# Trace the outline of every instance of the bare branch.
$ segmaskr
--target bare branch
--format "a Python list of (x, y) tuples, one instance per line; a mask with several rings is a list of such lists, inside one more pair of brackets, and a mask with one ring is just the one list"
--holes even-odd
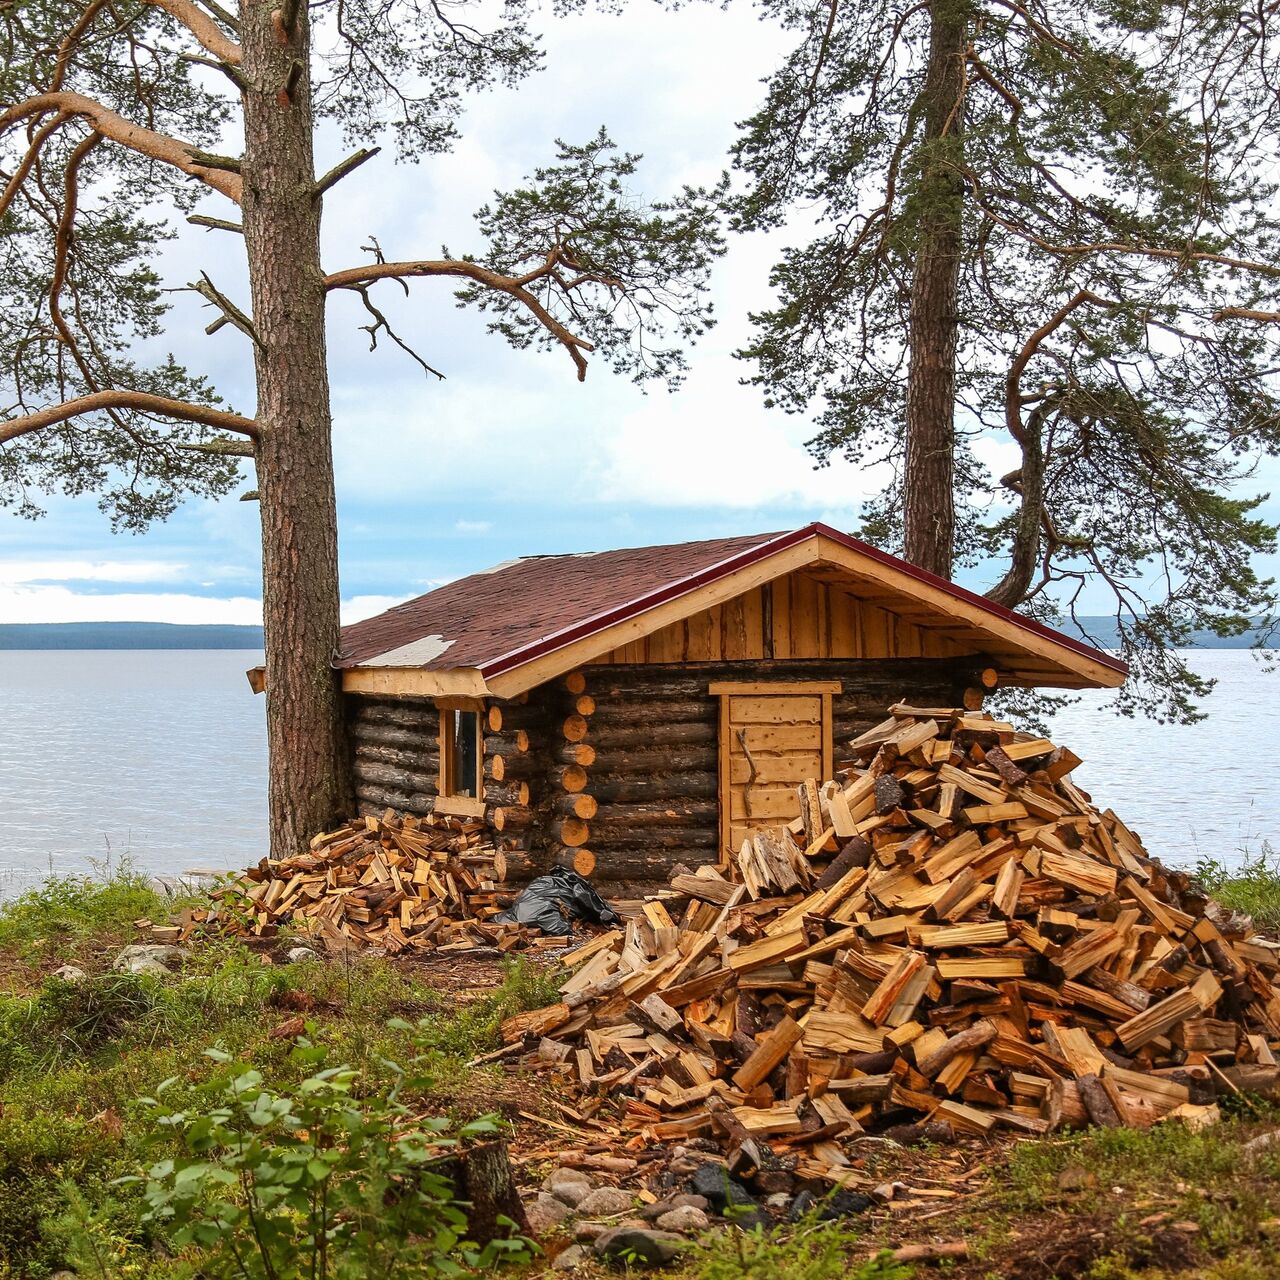
[(524, 306), (551, 335), (568, 351), (578, 371), (578, 381), (585, 381), (587, 362), (584, 353), (594, 350), (593, 344), (576, 336), (550, 313), (543, 303), (516, 278), (506, 276), (472, 261), (448, 259), (399, 262), (378, 262), (326, 275), (325, 289), (353, 289), (384, 279), (395, 279), (404, 284), (405, 278), (426, 277), (449, 277), (469, 280), (512, 297)]
[(248, 92), (250, 82), (235, 66), (215, 58), (189, 53), (183, 53), (178, 56), (184, 61), (194, 64), (202, 65), (218, 71), (227, 77), (240, 93)]
[(256, 456), (253, 445), (242, 440), (227, 438), (219, 438), (209, 441), (180, 443), (175, 447), (181, 450), (216, 456), (231, 456), (251, 459)]
[(226, 172), (196, 159), (200, 152), (189, 144), (132, 123), (97, 101), (75, 92), (59, 91), (34, 95), (9, 107), (0, 114), (0, 135), (22, 121), (40, 117), (50, 112), (83, 117), (104, 137), (148, 157), (170, 165), (199, 180), (236, 203), (240, 203), (242, 183), (239, 173)]
[(428, 376), (434, 375), (438, 380), (445, 381), (445, 375), (430, 365), (394, 331), (384, 314), (373, 304), (368, 294), (368, 286), (352, 286), (353, 291), (359, 294), (366, 309), (373, 318), (373, 324), (359, 327), (370, 335), (370, 351), (375, 351), (377, 346), (377, 334), (380, 329), (385, 331), (388, 337), (420, 365)]
[(238, 234), (243, 234), (243, 226), (239, 223), (204, 215), (190, 215), (186, 220), (189, 224), (226, 231)]
[(233, 413), (142, 392), (123, 390), (105, 390), (81, 397), (13, 419), (0, 422), (0, 445), (44, 428), (87, 414), (115, 410), (130, 410), (167, 418), (197, 423), (257, 439), (260, 434), (259, 424), (253, 420)]
[(228, 323), (250, 338), (260, 349), (265, 349), (250, 317), (215, 286), (207, 273), (202, 271), (200, 281), (188, 283), (187, 288), (199, 294), (221, 313), (218, 319), (206, 328), (206, 333), (212, 335)]
[(380, 152), (381, 146), (372, 148), (363, 148), (349, 155), (316, 181), (314, 188), (314, 197), (317, 198), (360, 166)]

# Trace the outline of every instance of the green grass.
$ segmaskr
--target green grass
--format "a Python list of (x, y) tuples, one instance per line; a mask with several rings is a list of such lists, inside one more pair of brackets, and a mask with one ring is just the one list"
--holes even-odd
[(1258, 931), (1273, 936), (1280, 936), (1280, 856), (1270, 843), (1264, 841), (1258, 853), (1243, 851), (1242, 861), (1237, 866), (1229, 866), (1216, 859), (1202, 859), (1195, 868), (1195, 876), (1223, 906), (1250, 914)]
[[(1208, 1262), (1192, 1274), (1207, 1280), (1243, 1280), (1280, 1274), (1280, 1240), (1259, 1229), (1260, 1224), (1280, 1222), (1280, 1147), (1247, 1155), (1243, 1145), (1259, 1131), (1259, 1120), (1269, 1128), (1280, 1122), (1280, 1109), (1258, 1101), (1249, 1109), (1197, 1134), (1176, 1123), (1162, 1123), (1142, 1132), (1128, 1129), (1094, 1130), (1067, 1138), (1020, 1142), (1010, 1154), (999, 1199), (1005, 1219), (1044, 1212), (1109, 1220), (1120, 1239), (1140, 1242), (1152, 1230), (1142, 1224), (1158, 1213), (1171, 1222), (1194, 1224), (1193, 1241)], [(1092, 1280), (1126, 1280), (1129, 1275), (1161, 1276), (1160, 1270), (1129, 1270), (1121, 1261), (1102, 1259), (1088, 1274)]]
[(56, 876), (0, 906), (0, 952), (22, 960), (53, 959), (68, 961), (90, 942), (100, 948), (133, 940), (133, 920), (141, 918), (165, 919), (182, 904), (153, 889), (150, 880), (126, 861), (113, 867), (102, 877)]
[[(912, 1269), (875, 1256), (858, 1229), (842, 1221), (821, 1222), (815, 1212), (788, 1228), (765, 1235), (760, 1229), (725, 1236), (709, 1235), (681, 1259), (681, 1275), (689, 1280), (907, 1280), (913, 1274)], [(861, 1255), (863, 1261), (852, 1261)]]
[[(219, 1070), (201, 1051), (215, 1046), (256, 1067), (276, 1087), (292, 1087), (306, 1074), (290, 1057), (291, 1041), (270, 1032), (301, 1012), (315, 1041), (361, 1072), (366, 1088), (377, 1091), (389, 1077), (387, 1065), (427, 1049), (429, 1073), (440, 1085), (422, 1098), (425, 1110), (466, 1119), (493, 1108), (493, 1076), (465, 1070), (466, 1060), (498, 1045), (501, 1019), (556, 998), (554, 983), (528, 962), (513, 962), (501, 984), (470, 1004), (432, 990), (408, 968), (374, 957), (276, 966), (234, 940), (200, 941), (182, 972), (166, 978), (113, 973), (108, 966), (117, 947), (139, 939), (131, 923), (138, 918), (166, 919), (175, 906), (127, 866), (98, 881), (62, 876), (0, 907), (0, 1014), (0, 1264), (0, 1280), (42, 1280), (63, 1266), (106, 1280), (180, 1280), (184, 1268), (155, 1251), (155, 1241), (140, 1226), (137, 1193), (111, 1184), (157, 1157), (147, 1145), (148, 1112), (135, 1101), (172, 1076), (172, 1100), (197, 1096)], [(76, 984), (43, 975), (55, 963), (75, 963), (90, 975)]]

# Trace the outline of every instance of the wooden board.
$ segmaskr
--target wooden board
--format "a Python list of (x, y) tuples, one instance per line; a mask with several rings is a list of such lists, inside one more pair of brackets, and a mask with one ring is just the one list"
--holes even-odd
[[(804, 683), (780, 681), (777, 693), (765, 692), (768, 684), (756, 683), (745, 687), (745, 691), (720, 693), (719, 796), (721, 857), (727, 859), (754, 830), (775, 827), (800, 816), (799, 786), (821, 775), (831, 756), (831, 703), (833, 682), (814, 682), (812, 692), (803, 692)], [(730, 691), (742, 687), (730, 683), (716, 686)]]

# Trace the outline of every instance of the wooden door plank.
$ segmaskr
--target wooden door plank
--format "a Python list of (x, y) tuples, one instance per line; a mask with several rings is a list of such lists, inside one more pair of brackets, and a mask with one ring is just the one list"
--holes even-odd
[(815, 696), (732, 696), (731, 701), (731, 719), (734, 726), (784, 724), (816, 724), (820, 722), (822, 711), (821, 695)]
[(820, 723), (815, 719), (812, 723), (797, 725), (743, 725), (740, 730), (745, 740), (746, 749), (752, 753), (810, 752), (821, 747)]

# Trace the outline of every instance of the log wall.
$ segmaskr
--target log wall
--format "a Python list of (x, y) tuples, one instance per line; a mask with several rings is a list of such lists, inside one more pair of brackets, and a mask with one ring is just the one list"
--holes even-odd
[[(561, 737), (552, 747), (561, 769), (548, 773), (545, 795), (589, 796), (595, 803), (593, 817), (569, 819), (553, 803), (547, 824), (549, 859), (577, 866), (609, 891), (665, 883), (677, 861), (691, 868), (718, 860), (719, 699), (707, 693), (712, 681), (774, 682), (839, 679), (844, 687), (831, 706), (837, 768), (843, 744), (884, 717), (888, 705), (906, 700), (921, 705), (957, 705), (976, 677), (972, 660), (948, 658), (873, 659), (782, 660), (705, 663), (588, 665), (571, 677), (594, 706), (589, 714), (560, 723)], [(576, 752), (583, 763), (566, 775), (564, 761)], [(563, 697), (548, 688), (534, 694), (563, 704)]]
[[(957, 705), (976, 675), (971, 659), (917, 657), (888, 659), (769, 660), (695, 663), (592, 664), (510, 701), (491, 701), (483, 718), (486, 822), (506, 855), (509, 880), (517, 885), (559, 863), (577, 868), (615, 896), (665, 883), (677, 862), (691, 868), (718, 860), (718, 699), (707, 692), (712, 681), (842, 680), (843, 690), (832, 706), (836, 766), (844, 743), (879, 720), (890, 704)], [(429, 814), (436, 800), (439, 764), (438, 711), (430, 699), (349, 696), (348, 713), (356, 794), (362, 815), (391, 807), (408, 813)]]

